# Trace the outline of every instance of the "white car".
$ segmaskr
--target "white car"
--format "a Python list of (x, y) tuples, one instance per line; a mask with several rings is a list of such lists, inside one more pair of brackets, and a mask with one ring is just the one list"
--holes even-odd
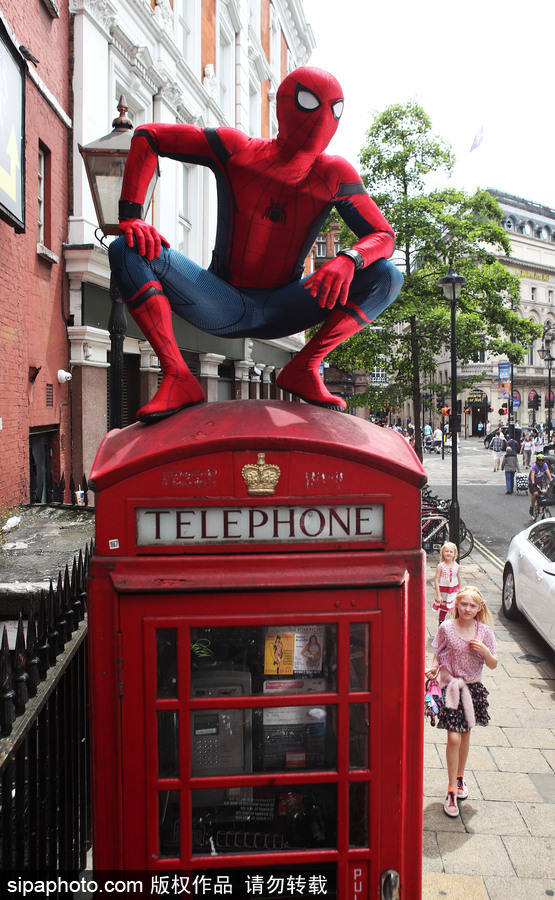
[(551, 648), (555, 652), (555, 518), (546, 518), (530, 526), (513, 537), (510, 544), (503, 575), (502, 605), (504, 614), (510, 619), (515, 619), (522, 613)]

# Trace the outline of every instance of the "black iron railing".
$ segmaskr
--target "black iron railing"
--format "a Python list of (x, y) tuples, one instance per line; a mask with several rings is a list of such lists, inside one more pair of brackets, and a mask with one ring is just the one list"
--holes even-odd
[[(77, 489), (73, 475), (71, 473), (69, 482), (70, 502), (71, 506), (88, 506), (89, 502), (88, 492), (89, 492), (87, 477), (83, 474), (78, 488)], [(65, 473), (62, 474), (59, 484), (54, 481), (51, 472), (48, 472), (47, 480), (46, 503), (63, 504), (66, 492), (66, 488)]]
[(89, 547), (74, 560), (71, 575), (68, 567), (41, 597), (37, 623), (34, 610), (30, 613), (26, 633), (20, 616), (14, 650), (10, 649), (7, 629), (4, 625), (0, 656), (0, 871), (23, 870), (80, 871), (85, 868), (90, 836), (89, 713), (88, 707), (86, 587), (90, 553)]

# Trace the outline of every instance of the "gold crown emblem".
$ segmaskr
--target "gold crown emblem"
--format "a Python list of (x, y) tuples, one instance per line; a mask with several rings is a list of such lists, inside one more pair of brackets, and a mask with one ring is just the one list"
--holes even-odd
[(269, 495), (274, 493), (281, 473), (280, 468), (274, 464), (267, 464), (265, 461), (265, 453), (258, 453), (257, 463), (246, 464), (242, 469), (242, 476), (246, 484), (249, 495)]

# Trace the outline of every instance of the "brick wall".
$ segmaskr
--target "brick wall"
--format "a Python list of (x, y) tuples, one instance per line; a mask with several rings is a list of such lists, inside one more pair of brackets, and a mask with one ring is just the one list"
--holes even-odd
[[(62, 244), (66, 238), (68, 207), (68, 128), (28, 74), (25, 91), (25, 232), (17, 235), (11, 226), (0, 220), (0, 376), (2, 383), (0, 402), (0, 512), (29, 499), (29, 430), (55, 429), (52, 439), (52, 474), (57, 482), (64, 471), (68, 484), (71, 467), (71, 439), (69, 409), (69, 386), (57, 384), (58, 369), (68, 370), (69, 357), (65, 318), (67, 314), (67, 292), (63, 269)], [(52, 19), (41, 0), (31, 4), (13, 0), (2, 0), (2, 11), (18, 43), (28, 46), (39, 61), (36, 73), (66, 114), (70, 115), (70, 84), (67, 4), (59, 3), (60, 19)], [(58, 257), (58, 262), (46, 261), (37, 254), (38, 226), (38, 144), (45, 150), (49, 168), (50, 198), (46, 233), (48, 249)], [(29, 376), (40, 368), (33, 382)]]

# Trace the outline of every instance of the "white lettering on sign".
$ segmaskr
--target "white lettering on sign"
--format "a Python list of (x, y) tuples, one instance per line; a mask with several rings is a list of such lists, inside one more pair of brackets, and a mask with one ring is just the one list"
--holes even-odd
[(138, 546), (220, 543), (239, 541), (246, 542), (341, 541), (381, 541), (383, 537), (383, 505), (351, 505), (300, 507), (296, 506), (208, 508), (136, 508), (136, 537)]

